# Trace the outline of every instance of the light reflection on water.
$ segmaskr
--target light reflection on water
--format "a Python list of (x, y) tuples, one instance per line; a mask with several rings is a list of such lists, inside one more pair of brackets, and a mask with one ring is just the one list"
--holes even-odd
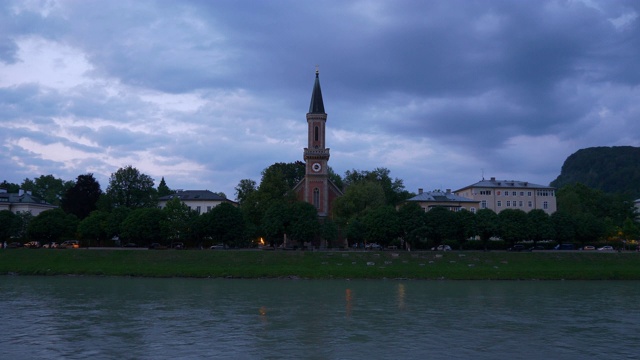
[(637, 358), (640, 290), (640, 282), (494, 282), (396, 281), (388, 280), (350, 281), (179, 279), (64, 277), (6, 277), (0, 277), (0, 331), (3, 337), (0, 347), (0, 359), (206, 359), (211, 358), (260, 359), (302, 358), (306, 359), (419, 358), (440, 359), (463, 358), (486, 359), (538, 359), (542, 358), (585, 359)]

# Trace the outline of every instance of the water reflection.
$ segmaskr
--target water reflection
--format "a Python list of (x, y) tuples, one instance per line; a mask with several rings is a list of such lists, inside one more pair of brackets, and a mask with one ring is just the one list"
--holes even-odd
[(601, 358), (635, 358), (638, 341), (636, 332), (640, 314), (628, 305), (640, 301), (640, 282), (518, 282), (330, 281), (95, 278), (69, 277), (41, 278), (33, 277), (0, 277), (0, 301), (6, 310), (0, 312), (0, 331), (4, 336), (0, 352), (0, 359), (197, 359), (208, 358), (265, 359), (296, 358), (313, 359), (414, 358), (444, 359), (457, 358), (492, 359), (498, 358), (521, 359), (557, 358), (568, 359)]

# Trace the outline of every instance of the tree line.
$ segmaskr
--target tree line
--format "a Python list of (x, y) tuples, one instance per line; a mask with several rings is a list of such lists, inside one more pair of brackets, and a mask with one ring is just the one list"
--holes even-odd
[(557, 191), (558, 211), (550, 216), (540, 209), (526, 213), (516, 209), (506, 209), (497, 214), (490, 209), (482, 209), (474, 213), (466, 211), (451, 212), (443, 208), (435, 208), (427, 212), (415, 203), (405, 201), (415, 195), (405, 190), (402, 179), (391, 178), (389, 169), (378, 168), (371, 171), (349, 170), (342, 177), (329, 169), (330, 179), (345, 193), (335, 201), (331, 217), (319, 221), (315, 207), (305, 202), (298, 201), (292, 190), (304, 177), (305, 167), (303, 162), (276, 163), (263, 170), (259, 184), (250, 179), (242, 179), (235, 188), (238, 207), (224, 203), (201, 215), (190, 209), (177, 198), (172, 199), (162, 210), (157, 205), (158, 197), (173, 193), (163, 178), (155, 189), (154, 179), (131, 166), (123, 167), (111, 175), (107, 189), (103, 192), (92, 174), (79, 175), (75, 181), (64, 181), (49, 175), (25, 181), (20, 185), (3, 182), (0, 187), (16, 193), (19, 187), (61, 208), (43, 212), (37, 216), (0, 211), (0, 224), (7, 224), (0, 229), (0, 239), (29, 239), (50, 242), (66, 239), (80, 239), (88, 246), (114, 246), (112, 239), (119, 239), (120, 244), (133, 243), (142, 246), (158, 243), (167, 246), (180, 242), (192, 248), (224, 243), (228, 247), (246, 247), (256, 245), (260, 240), (271, 246), (281, 246), (286, 238), (291, 244), (320, 246), (321, 242), (330, 247), (342, 247), (346, 245), (376, 243), (382, 246), (405, 246), (414, 249), (426, 249), (445, 244), (460, 248), (480, 248), (507, 247), (521, 241), (530, 241), (535, 244), (547, 240), (563, 243), (589, 244), (607, 240), (632, 240), (639, 235), (632, 201), (622, 195), (607, 194), (580, 184), (570, 184)]

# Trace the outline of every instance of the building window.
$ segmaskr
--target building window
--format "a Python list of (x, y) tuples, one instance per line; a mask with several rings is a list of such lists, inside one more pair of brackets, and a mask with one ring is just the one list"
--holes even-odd
[(548, 203), (549, 202), (545, 201), (543, 203), (543, 209), (546, 209), (544, 210), (548, 209)]
[(475, 213), (474, 214), (476, 213), (476, 208), (475, 207), (471, 207), (470, 209), (471, 213)]
[(480, 195), (491, 195), (491, 190), (481, 190), (480, 193)]
[(528, 191), (527, 194), (527, 196), (531, 197), (532, 196), (532, 192), (530, 191)]
[(317, 141), (319, 140), (319, 128), (320, 127), (316, 126), (314, 128), (314, 140)]
[(520, 196), (524, 196), (524, 191), (521, 191), (520, 194)]
[(501, 201), (498, 200), (497, 203), (497, 207), (501, 207)]
[(196, 209), (197, 213), (200, 214), (201, 212), (201, 206), (197, 206)]
[(485, 209), (487, 208), (487, 204), (486, 200), (482, 200), (484, 201), (481, 201), (481, 209)]
[(528, 201), (528, 207), (530, 207), (531, 209), (532, 205), (532, 201)]
[(319, 209), (320, 201), (320, 197), (319, 190), (318, 188), (314, 188), (313, 193), (313, 205), (318, 209)]
[(506, 201), (506, 207), (510, 207), (511, 206), (511, 202), (510, 201)]
[(519, 201), (519, 207), (523, 207), (523, 201)]
[(207, 206), (207, 212), (210, 212), (211, 210), (211, 206)]

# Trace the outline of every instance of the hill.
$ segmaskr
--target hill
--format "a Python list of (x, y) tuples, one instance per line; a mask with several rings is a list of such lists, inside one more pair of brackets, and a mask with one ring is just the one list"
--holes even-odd
[(619, 147), (597, 147), (581, 149), (568, 157), (563, 164), (560, 176), (550, 183), (552, 187), (560, 188), (568, 184), (581, 183), (591, 188), (601, 190), (607, 193), (629, 194), (634, 199), (640, 198), (640, 148), (629, 146), (621, 146)]

